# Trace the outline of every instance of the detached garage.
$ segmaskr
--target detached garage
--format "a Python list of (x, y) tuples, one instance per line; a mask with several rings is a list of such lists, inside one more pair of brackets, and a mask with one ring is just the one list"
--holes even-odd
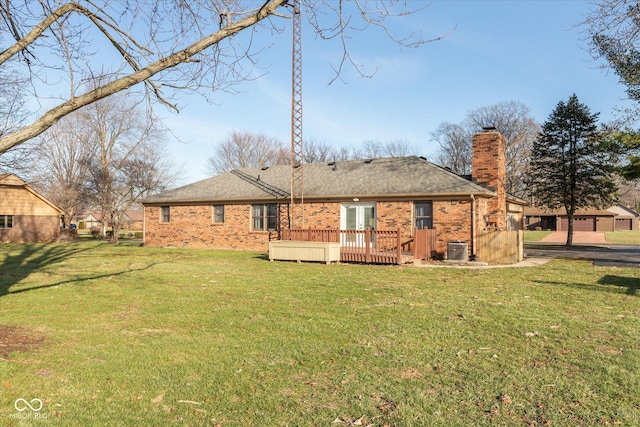
[(629, 231), (634, 230), (633, 225), (633, 219), (631, 218), (616, 218), (615, 221), (615, 227), (616, 231)]
[[(640, 214), (629, 208), (619, 205), (615, 205), (605, 210), (591, 209), (584, 209), (578, 210), (574, 216), (574, 231), (601, 232), (634, 230), (638, 230), (639, 220)], [(538, 229), (543, 230), (564, 231), (568, 230), (568, 217), (563, 209), (552, 210), (535, 207), (525, 207), (525, 229), (534, 230)]]
[(626, 231), (637, 230), (640, 228), (639, 220), (640, 214), (634, 210), (630, 208), (620, 204), (613, 206), (607, 210), (612, 212), (616, 214), (615, 221), (615, 231)]
[[(608, 226), (612, 226), (612, 224), (609, 217), (613, 218), (614, 214), (610, 214), (606, 216), (601, 216), (597, 217), (592, 215), (574, 216), (574, 231), (612, 231), (611, 229), (605, 230), (598, 230), (597, 227), (598, 223), (605, 218), (607, 219), (604, 221)], [(563, 231), (568, 230), (568, 216), (564, 215), (565, 216), (561, 216), (561, 226), (558, 231)]]

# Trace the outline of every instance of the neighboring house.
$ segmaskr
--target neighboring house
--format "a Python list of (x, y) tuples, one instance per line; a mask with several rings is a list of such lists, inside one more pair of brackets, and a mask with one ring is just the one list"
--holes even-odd
[(77, 220), (79, 229), (90, 229), (93, 227), (101, 227), (101, 213), (92, 211), (84, 214), (79, 215)]
[(130, 231), (139, 231), (143, 230), (144, 216), (144, 212), (141, 210), (129, 209), (123, 214), (122, 221), (122, 229)]
[[(122, 217), (122, 229), (132, 231), (141, 231), (143, 228), (144, 212), (141, 210), (130, 209), (125, 212)], [(78, 229), (90, 229), (93, 227), (101, 228), (101, 222), (102, 216), (101, 212), (95, 211), (91, 211), (80, 216), (78, 220)], [(111, 222), (108, 222), (107, 226), (111, 227)]]
[(0, 179), (0, 243), (22, 243), (53, 242), (60, 240), (60, 231), (62, 210), (37, 192), (16, 175), (12, 174), (1, 174)]
[[(449, 242), (457, 241), (468, 243), (468, 256), (483, 258), (478, 252), (476, 237), (484, 230), (522, 229), (523, 201), (506, 195), (504, 185), (506, 178), (504, 138), (498, 132), (486, 132), (473, 136), (473, 179), (467, 179), (418, 157), (389, 158), (304, 164), (304, 228), (349, 230), (369, 228), (377, 230), (399, 231), (409, 239), (415, 228), (435, 228), (437, 235), (437, 252), (445, 253)], [(143, 203), (145, 215), (144, 244), (150, 246), (176, 246), (267, 251), (269, 240), (280, 239), (280, 230), (290, 227), (289, 212), (291, 171), (289, 166), (280, 165), (258, 169), (236, 170), (147, 198)]]
[[(586, 208), (582, 209), (578, 209), (574, 215), (574, 231), (582, 231), (603, 232), (629, 230), (638, 230), (639, 220), (638, 221), (639, 214), (631, 209), (620, 205), (615, 205), (606, 209)], [(525, 217), (525, 227), (530, 230), (541, 229), (539, 230), (568, 231), (568, 217), (564, 209), (556, 209), (552, 210), (536, 207), (525, 207), (524, 213)]]
[(639, 230), (640, 228), (639, 217), (640, 219), (640, 214), (634, 210), (628, 207), (621, 204), (617, 204), (607, 209), (607, 210), (616, 214), (614, 227), (614, 231), (620, 231)]

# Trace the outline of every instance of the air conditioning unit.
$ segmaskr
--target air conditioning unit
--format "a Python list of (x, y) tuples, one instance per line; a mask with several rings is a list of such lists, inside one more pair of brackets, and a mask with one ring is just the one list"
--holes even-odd
[(468, 261), (468, 244), (465, 242), (449, 242), (447, 245), (447, 259), (450, 261)]

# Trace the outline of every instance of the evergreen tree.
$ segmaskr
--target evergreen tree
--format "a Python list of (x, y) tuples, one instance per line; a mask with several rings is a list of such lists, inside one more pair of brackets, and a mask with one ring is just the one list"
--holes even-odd
[(567, 102), (560, 101), (545, 123), (533, 147), (530, 165), (529, 185), (536, 205), (553, 209), (564, 207), (569, 220), (567, 245), (572, 245), (574, 215), (577, 209), (587, 207), (604, 207), (613, 201), (617, 189), (613, 176), (615, 169), (612, 157), (615, 153), (605, 132), (599, 132), (596, 124), (599, 113), (591, 113), (586, 105), (580, 103), (574, 93)]

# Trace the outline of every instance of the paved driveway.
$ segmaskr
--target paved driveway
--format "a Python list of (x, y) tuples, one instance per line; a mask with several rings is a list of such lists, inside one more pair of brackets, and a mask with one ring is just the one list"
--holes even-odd
[[(573, 244), (603, 244), (607, 243), (605, 237), (605, 232), (588, 232), (574, 231), (573, 236)], [(555, 231), (548, 235), (544, 238), (540, 240), (540, 242), (547, 243), (560, 243), (565, 244), (567, 240), (567, 231)]]
[(554, 258), (559, 257), (579, 259), (588, 259), (593, 260), (593, 265), (604, 266), (640, 268), (640, 245), (602, 244), (579, 244), (569, 247), (563, 245), (539, 243), (525, 243), (525, 256), (531, 258)]

